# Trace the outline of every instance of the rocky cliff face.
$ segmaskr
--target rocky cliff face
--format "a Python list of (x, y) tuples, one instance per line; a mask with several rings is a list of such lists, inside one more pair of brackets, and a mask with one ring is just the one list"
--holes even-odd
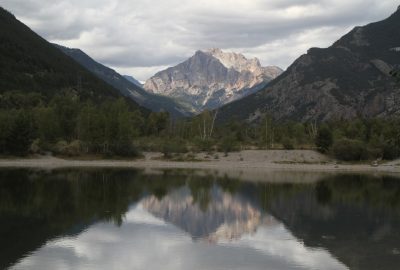
[(242, 55), (234, 53), (226, 53), (218, 49), (212, 49), (208, 51), (197, 51), (194, 56), (190, 58), (186, 61), (174, 67), (169, 68), (156, 74), (145, 83), (144, 87), (148, 92), (172, 97), (191, 106), (194, 111), (198, 112), (205, 109), (213, 109), (230, 102), (241, 98), (259, 90), (270, 81), (283, 72), (279, 67), (262, 67), (257, 58), (249, 60)]
[(325, 49), (313, 48), (299, 58), (277, 79), (272, 82), (263, 90), (242, 100), (228, 105), (219, 111), (219, 120), (235, 117), (251, 121), (255, 120), (265, 113), (269, 113), (279, 120), (288, 119), (303, 121), (316, 120), (323, 121), (331, 119), (361, 117), (385, 117), (400, 114), (400, 85), (388, 73), (400, 63), (400, 12), (398, 9), (389, 19), (362, 27), (357, 27), (330, 47)]

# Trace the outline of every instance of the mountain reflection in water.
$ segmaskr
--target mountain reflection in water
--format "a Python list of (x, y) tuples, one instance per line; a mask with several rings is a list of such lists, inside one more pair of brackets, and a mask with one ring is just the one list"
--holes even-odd
[(193, 238), (202, 238), (207, 239), (212, 242), (216, 242), (220, 237), (229, 240), (237, 239), (245, 233), (255, 233), (257, 228), (263, 223), (274, 219), (270, 216), (263, 216), (260, 210), (247, 201), (246, 201), (223, 191), (215, 186), (211, 188), (209, 202), (206, 209), (203, 210), (199, 204), (192, 196), (189, 188), (182, 188), (168, 194), (160, 200), (154, 196), (150, 196), (142, 200), (141, 203), (146, 210), (155, 216), (164, 220), (169, 223), (173, 224), (184, 231), (189, 233)]
[(188, 269), (330, 269), (395, 269), (400, 263), (399, 251), (400, 247), (400, 183), (399, 179), (383, 176), (372, 177), (355, 175), (326, 176), (316, 182), (299, 181), (298, 177), (307, 178), (304, 174), (293, 174), (294, 183), (265, 182), (259, 183), (247, 182), (214, 175), (199, 175), (194, 172), (180, 171), (167, 171), (157, 174), (148, 174), (131, 170), (84, 170), (80, 169), (48, 172), (27, 170), (0, 170), (0, 236), (1, 242), (0, 268), (21, 269)]

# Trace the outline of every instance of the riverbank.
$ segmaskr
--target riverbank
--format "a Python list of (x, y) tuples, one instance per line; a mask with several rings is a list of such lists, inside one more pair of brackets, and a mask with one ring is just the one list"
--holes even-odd
[(228, 154), (218, 153), (211, 154), (201, 153), (191, 155), (189, 160), (187, 156), (181, 156), (175, 158), (183, 161), (165, 160), (161, 153), (144, 153), (143, 158), (132, 160), (77, 160), (65, 159), (48, 156), (40, 156), (23, 159), (0, 159), (0, 167), (18, 168), (19, 167), (53, 169), (57, 168), (80, 167), (128, 168), (159, 169), (166, 169), (170, 168), (183, 169), (206, 169), (230, 171), (270, 171), (274, 170), (279, 171), (308, 171), (331, 172), (377, 172), (400, 173), (400, 160), (384, 163), (374, 166), (366, 163), (362, 164), (341, 164), (333, 160), (328, 157), (314, 151), (308, 150), (250, 150)]

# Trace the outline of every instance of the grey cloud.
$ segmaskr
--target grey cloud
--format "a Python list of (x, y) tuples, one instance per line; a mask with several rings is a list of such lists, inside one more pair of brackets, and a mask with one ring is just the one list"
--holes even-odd
[[(185, 1), (175, 0), (166, 1), (162, 0), (58, 0), (2, 0), (2, 6), (8, 9), (24, 22), (48, 40), (71, 47), (77, 47), (85, 51), (97, 60), (118, 69), (132, 69), (174, 65), (182, 61), (199, 49), (218, 47), (225, 49), (237, 48), (245, 54), (249, 53), (260, 58), (263, 63), (270, 64), (290, 63), (307, 47), (327, 46), (341, 36), (333, 37), (330, 32), (322, 32), (317, 30), (334, 29), (339, 33), (339, 29), (346, 29), (385, 18), (396, 9), (398, 2), (391, 0), (323, 0), (319, 1), (303, 0), (226, 0), (222, 1), (208, 0), (189, 0)], [(289, 46), (272, 46), (277, 43), (284, 44), (292, 42), (303, 42)], [(262, 48), (274, 48), (275, 52), (271, 53), (261, 51)], [(139, 79), (144, 80), (152, 74), (148, 74)], [(303, 38), (307, 33), (309, 38)], [(275, 55), (282, 55), (278, 59)]]
[(131, 54), (131, 50), (125, 50), (127, 51), (122, 51), (103, 58), (99, 57), (99, 59), (97, 59), (107, 65), (113, 66), (126, 67), (130, 67), (133, 62), (136, 67), (147, 67), (164, 65), (168, 65), (172, 63), (177, 63), (185, 60), (186, 57), (184, 57), (181, 55), (162, 55), (156, 54), (149, 52), (143, 52), (140, 54)]
[(254, 47), (277, 40), (284, 39), (309, 29), (319, 28), (328, 26), (345, 27), (369, 21), (364, 12), (356, 13), (352, 8), (344, 10), (337, 14), (333, 12), (314, 14), (309, 14), (303, 17), (284, 20), (278, 17), (272, 18), (259, 18), (223, 16), (223, 14), (202, 14), (192, 17), (191, 27), (196, 30), (197, 36), (188, 38), (183, 36), (183, 40), (193, 46), (200, 44), (203, 47), (211, 43), (218, 47)]

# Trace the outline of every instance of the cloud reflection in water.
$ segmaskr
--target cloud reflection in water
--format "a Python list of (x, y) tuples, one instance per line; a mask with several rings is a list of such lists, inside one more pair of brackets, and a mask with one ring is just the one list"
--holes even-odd
[(19, 262), (11, 269), (153, 269), (267, 269), (342, 269), (348, 269), (328, 252), (320, 248), (308, 248), (291, 234), (283, 225), (271, 216), (263, 214), (249, 203), (219, 190), (214, 190), (210, 203), (204, 213), (198, 203), (194, 203), (189, 191), (182, 189), (165, 196), (160, 202), (150, 195), (131, 208), (126, 214), (125, 222), (119, 227), (109, 223), (97, 223), (75, 237), (65, 237), (50, 241), (44, 246)]

